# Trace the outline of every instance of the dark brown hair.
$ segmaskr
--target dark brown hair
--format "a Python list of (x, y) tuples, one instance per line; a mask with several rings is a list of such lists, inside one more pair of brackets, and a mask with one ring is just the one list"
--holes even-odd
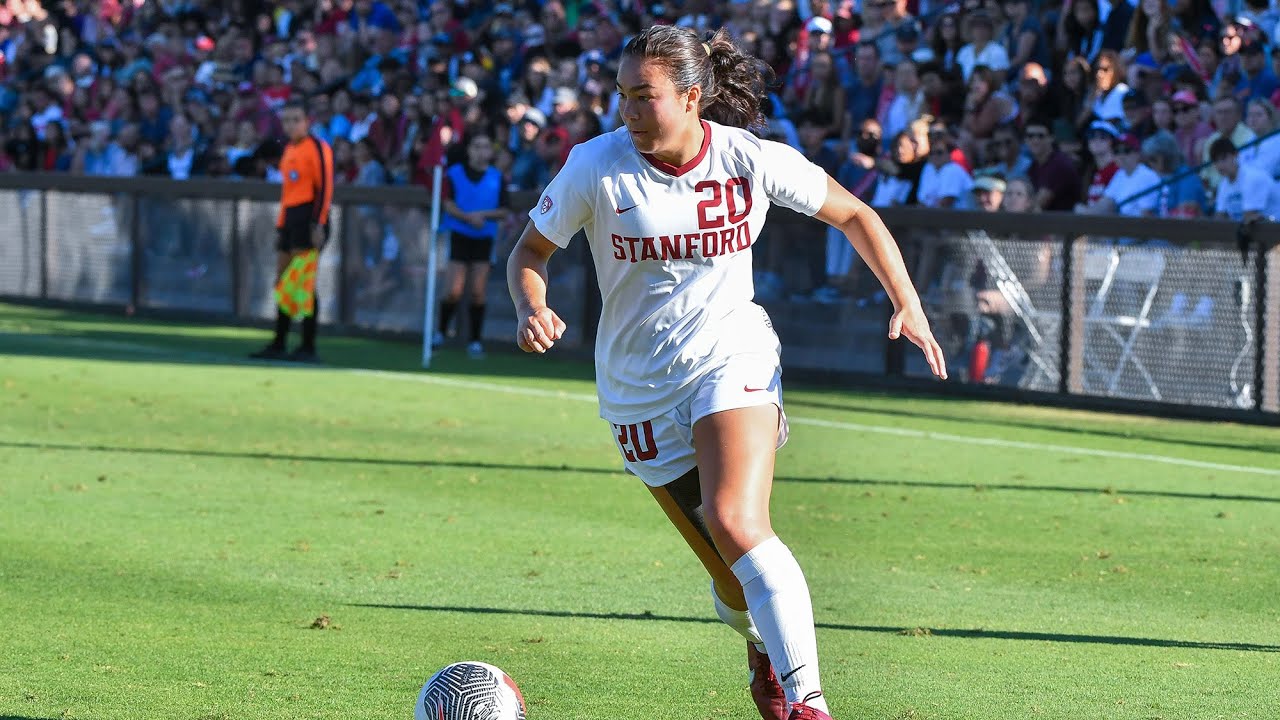
[(700, 117), (725, 125), (754, 130), (766, 128), (768, 123), (761, 110), (773, 72), (760, 60), (742, 52), (725, 30), (719, 29), (704, 41), (695, 31), (681, 27), (658, 25), (644, 30), (627, 43), (622, 55), (655, 61), (663, 66), (679, 93), (685, 93), (695, 84), (702, 88), (702, 97), (699, 110)]

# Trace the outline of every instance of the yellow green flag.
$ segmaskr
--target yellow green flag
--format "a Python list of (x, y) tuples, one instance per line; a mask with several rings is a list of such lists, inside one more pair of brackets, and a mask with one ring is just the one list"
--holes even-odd
[(315, 313), (315, 288), (318, 263), (318, 250), (312, 249), (294, 256), (289, 264), (282, 273), (275, 287), (275, 297), (280, 308), (293, 319), (305, 318)]

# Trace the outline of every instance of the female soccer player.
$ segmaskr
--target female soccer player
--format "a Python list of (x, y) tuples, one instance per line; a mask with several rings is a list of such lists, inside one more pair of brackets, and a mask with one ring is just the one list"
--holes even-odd
[(945, 364), (894, 241), (877, 215), (794, 149), (749, 133), (765, 123), (759, 109), (765, 86), (762, 63), (741, 53), (722, 29), (704, 42), (693, 30), (658, 25), (640, 33), (626, 45), (616, 79), (622, 128), (576, 146), (544, 194), (508, 261), (509, 286), (518, 314), (517, 344), (527, 352), (546, 353), (567, 326), (546, 303), (548, 258), (585, 227), (599, 278), (603, 307), (596, 345), (596, 373), (602, 418), (610, 422), (627, 471), (642, 479), (711, 574), (713, 602), (721, 619), (747, 638), (753, 698), (765, 720), (831, 720), (821, 689), (811, 599), (801, 567), (771, 528), (769, 509), (775, 454), (788, 435), (780, 388), (780, 343), (763, 308), (753, 303), (751, 246), (757, 240), (770, 201), (815, 217), (843, 231), (883, 284), (895, 307), (888, 331), (890, 339), (904, 335), (923, 350), (935, 375), (946, 378)]

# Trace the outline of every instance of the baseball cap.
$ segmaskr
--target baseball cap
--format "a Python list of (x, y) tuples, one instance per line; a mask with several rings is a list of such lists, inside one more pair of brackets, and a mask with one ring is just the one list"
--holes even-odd
[(479, 92), (478, 86), (474, 80), (468, 77), (463, 76), (456, 79), (452, 84), (449, 93), (450, 97), (464, 97), (469, 99), (477, 97)]
[(544, 113), (540, 110), (536, 108), (529, 108), (522, 117), (522, 122), (528, 122), (535, 125), (540, 128), (545, 128), (547, 124), (547, 119)]
[(1141, 145), (1140, 139), (1134, 133), (1126, 133), (1119, 136), (1119, 144), (1130, 149), (1140, 149)]
[(1178, 104), (1195, 106), (1199, 105), (1199, 100), (1194, 93), (1188, 90), (1180, 90), (1173, 94), (1171, 98), (1172, 104)]
[(914, 22), (905, 22), (896, 29), (896, 35), (897, 39), (906, 42), (910, 42), (918, 40), (920, 35), (920, 27)]
[(1088, 132), (1092, 133), (1096, 131), (1108, 134), (1112, 139), (1116, 139), (1120, 137), (1118, 129), (1111, 123), (1101, 120), (1095, 120), (1088, 126)]
[(918, 64), (922, 64), (932, 62), (936, 59), (934, 52), (929, 46), (925, 45), (915, 49), (911, 54), (911, 59)]
[(525, 27), (523, 35), (523, 43), (525, 48), (527, 48), (544, 45), (546, 40), (545, 29), (541, 24), (533, 23)]
[(554, 92), (553, 101), (553, 105), (576, 103), (578, 99), (578, 95), (577, 91), (569, 87), (559, 87)]
[(974, 179), (972, 190), (973, 192), (984, 191), (992, 192), (990, 191), (1004, 192), (1007, 187), (1006, 182), (1000, 178), (988, 175), (980, 175)]
[(197, 50), (205, 52), (212, 51), (215, 47), (215, 43), (212, 38), (211, 38), (206, 35), (202, 35), (197, 38), (195, 42), (195, 46)]
[(820, 16), (814, 16), (808, 22), (805, 27), (809, 33), (814, 33), (831, 34), (833, 30), (832, 22), (827, 18)]

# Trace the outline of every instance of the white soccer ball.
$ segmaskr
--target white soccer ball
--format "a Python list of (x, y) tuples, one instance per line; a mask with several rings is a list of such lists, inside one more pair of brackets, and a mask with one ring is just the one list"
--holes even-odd
[(439, 671), (426, 682), (420, 692), (415, 710), (415, 720), (526, 720), (526, 709), (522, 695), (515, 682), (503, 671), (495, 666), (480, 662), (467, 661), (449, 665)]

